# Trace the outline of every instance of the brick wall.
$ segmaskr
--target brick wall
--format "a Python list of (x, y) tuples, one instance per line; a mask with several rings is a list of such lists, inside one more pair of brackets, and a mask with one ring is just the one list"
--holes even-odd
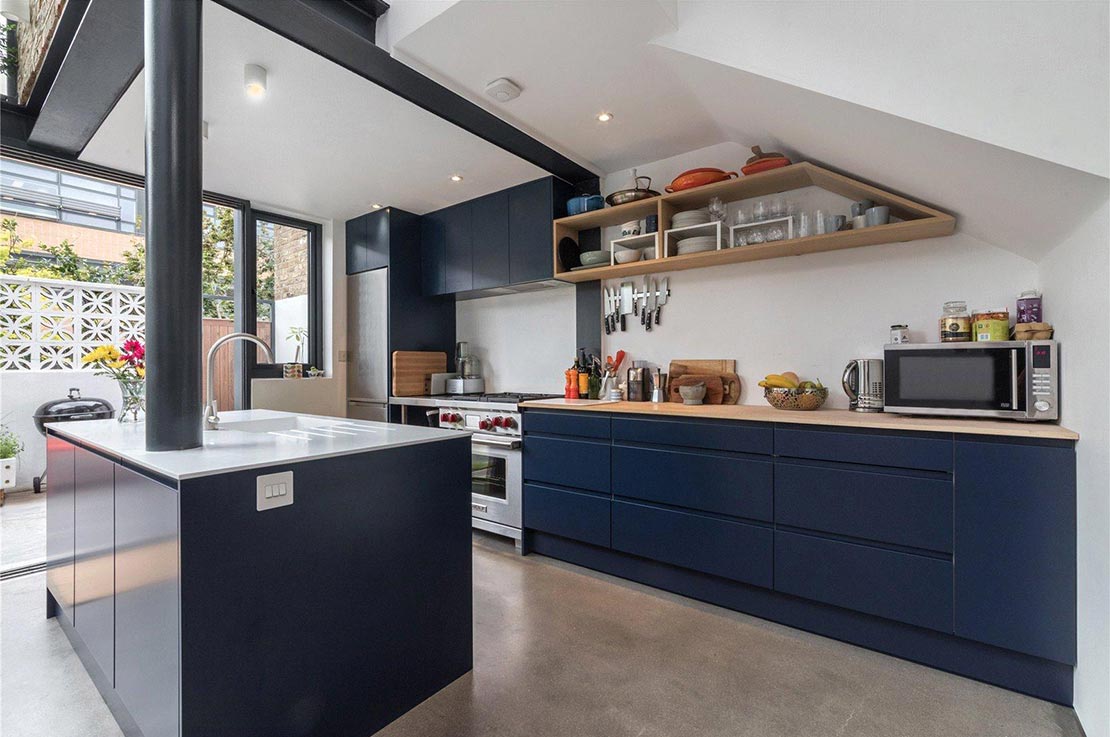
[(17, 221), (16, 233), (23, 242), (22, 247), (27, 254), (37, 251), (32, 244), (56, 245), (67, 239), (72, 244), (80, 257), (99, 261), (122, 262), (124, 251), (134, 250), (134, 242), (143, 240), (142, 236), (92, 228), (61, 222), (32, 218), (22, 214), (3, 213), (5, 218), (11, 218)]
[(20, 24), (18, 35), (18, 49), (19, 67), (17, 79), (19, 104), (26, 103), (39, 72), (43, 59), (52, 39), (59, 18), (67, 0), (29, 0), (29, 21)]
[(303, 230), (275, 224), (274, 232), (275, 282), (274, 287), (275, 299), (280, 300), (295, 296), (308, 294), (308, 244), (307, 233)]

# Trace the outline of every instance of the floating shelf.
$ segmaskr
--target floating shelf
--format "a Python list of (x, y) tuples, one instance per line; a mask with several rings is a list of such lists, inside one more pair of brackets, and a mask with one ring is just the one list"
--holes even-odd
[(669, 230), (672, 216), (677, 212), (706, 206), (711, 198), (717, 197), (728, 202), (775, 194), (811, 186), (816, 186), (853, 200), (867, 199), (890, 207), (891, 215), (901, 221), (867, 228), (682, 255), (667, 255), (665, 248), (660, 258), (624, 264), (616, 264), (572, 272), (563, 270), (554, 249), (554, 275), (556, 279), (572, 282), (590, 281), (791, 256), (945, 236), (955, 231), (955, 218), (948, 214), (809, 163), (804, 162), (765, 172), (613, 207), (609, 207), (553, 221), (554, 246), (565, 236), (578, 240), (579, 231), (618, 225), (653, 214), (658, 214), (660, 232)]
[(659, 232), (653, 232), (631, 236), (626, 236), (610, 241), (610, 251), (611, 265), (616, 265), (615, 254), (618, 250), (635, 250), (646, 251), (650, 248), (650, 254), (642, 256), (641, 260), (651, 260), (659, 257)]

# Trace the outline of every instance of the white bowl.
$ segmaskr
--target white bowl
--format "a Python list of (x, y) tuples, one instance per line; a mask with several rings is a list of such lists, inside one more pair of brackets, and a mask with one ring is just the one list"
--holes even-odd
[(619, 264), (631, 263), (641, 260), (643, 254), (642, 251), (635, 249), (626, 249), (622, 250), (618, 250), (614, 252), (614, 259)]

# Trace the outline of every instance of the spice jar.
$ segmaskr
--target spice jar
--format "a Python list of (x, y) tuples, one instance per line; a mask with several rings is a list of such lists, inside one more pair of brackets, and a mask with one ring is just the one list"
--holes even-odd
[(976, 311), (973, 317), (973, 332), (975, 341), (1009, 341), (1009, 314), (1007, 308), (991, 308), (986, 310)]
[(939, 321), (941, 342), (966, 342), (971, 340), (971, 318), (965, 301), (950, 301), (944, 303), (943, 314)]
[(909, 335), (908, 326), (903, 324), (898, 324), (890, 326), (890, 344), (900, 344), (909, 343)]

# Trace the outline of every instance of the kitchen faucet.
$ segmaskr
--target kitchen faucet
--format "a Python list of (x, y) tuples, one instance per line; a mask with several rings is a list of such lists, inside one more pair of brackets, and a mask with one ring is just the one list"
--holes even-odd
[(219, 419), (214, 387), (214, 357), (217, 350), (221, 345), (236, 340), (243, 340), (255, 343), (262, 349), (268, 361), (272, 363), (274, 359), (272, 350), (266, 342), (252, 334), (244, 332), (237, 332), (225, 335), (215, 341), (207, 353), (207, 393), (208, 401), (205, 406), (204, 413), (204, 429), (209, 430), (217, 430), (219, 425)]

